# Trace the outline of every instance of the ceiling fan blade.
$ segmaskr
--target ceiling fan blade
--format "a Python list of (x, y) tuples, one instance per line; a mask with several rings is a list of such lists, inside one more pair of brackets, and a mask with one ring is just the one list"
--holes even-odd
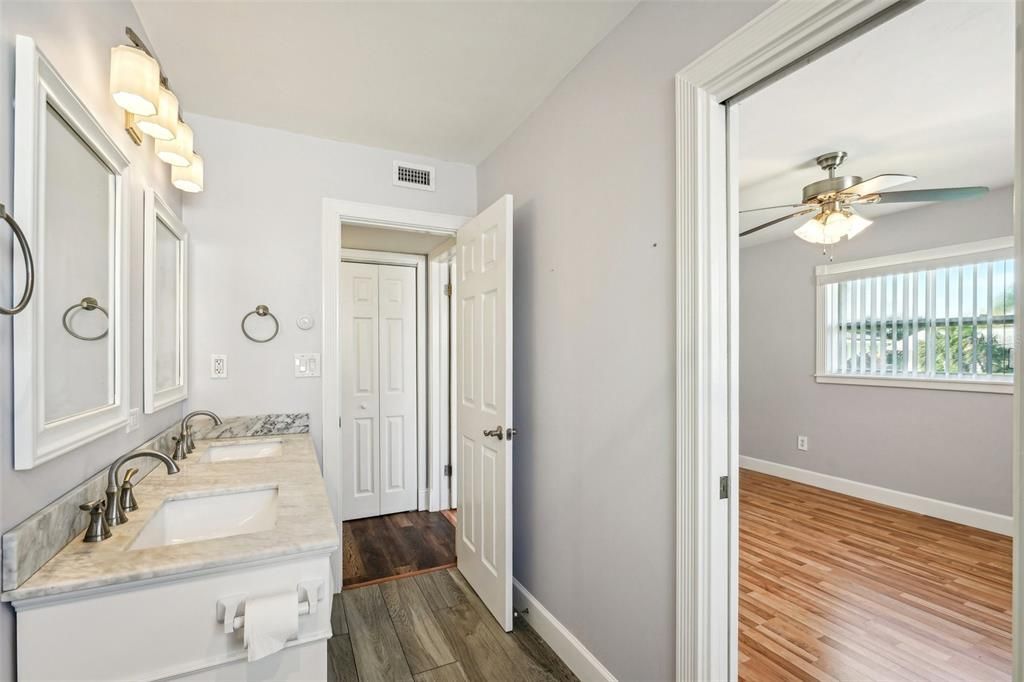
[(750, 209), (741, 210), (740, 213), (746, 213), (767, 210), (789, 208), (798, 208), (803, 207), (808, 205), (806, 204), (791, 204), (787, 205), (770, 206)]
[(876, 203), (881, 204), (892, 203), (925, 202), (970, 199), (980, 197), (989, 191), (989, 187), (977, 186), (970, 187), (940, 188), (879, 193), (876, 200), (869, 199), (869, 203)]
[(857, 195), (861, 197), (872, 194), (877, 194), (887, 189), (916, 180), (916, 176), (900, 174), (883, 174), (865, 180), (842, 191), (841, 194), (846, 195)]
[(810, 213), (816, 212), (819, 207), (813, 207), (778, 218), (749, 229), (740, 233), (740, 237), (749, 235), (781, 222), (785, 221), (791, 218)]

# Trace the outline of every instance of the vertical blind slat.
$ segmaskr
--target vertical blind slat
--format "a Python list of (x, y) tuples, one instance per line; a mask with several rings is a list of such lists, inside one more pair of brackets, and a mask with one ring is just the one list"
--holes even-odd
[(985, 370), (987, 375), (991, 375), (993, 371), (992, 364), (993, 310), (994, 295), (993, 291), (994, 283), (994, 263), (987, 268), (987, 309), (986, 313), (987, 323), (986, 354), (986, 363)]
[(963, 332), (964, 328), (963, 321), (963, 286), (964, 282), (963, 267), (957, 267), (958, 282), (957, 289), (957, 313), (958, 317), (957, 332), (957, 373), (961, 375), (964, 373), (963, 360), (963, 355), (964, 337)]
[(979, 292), (979, 273), (984, 265), (979, 265), (974, 267), (973, 279), (972, 334), (973, 338), (972, 347), (973, 356), (972, 363), (972, 374), (978, 374), (980, 358), (979, 359), (978, 328)]

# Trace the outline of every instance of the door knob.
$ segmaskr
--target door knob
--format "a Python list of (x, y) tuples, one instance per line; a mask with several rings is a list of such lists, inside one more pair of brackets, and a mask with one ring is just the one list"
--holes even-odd
[(504, 428), (499, 424), (496, 428), (492, 429), (487, 429), (483, 430), (483, 435), (489, 437), (494, 437), (500, 440), (504, 440)]
[(513, 427), (506, 428), (506, 439), (510, 442), (517, 433), (517, 429)]

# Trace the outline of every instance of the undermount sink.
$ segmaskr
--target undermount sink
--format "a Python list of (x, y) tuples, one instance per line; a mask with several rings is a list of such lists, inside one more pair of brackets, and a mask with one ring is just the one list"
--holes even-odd
[(142, 529), (129, 548), (133, 550), (186, 543), (271, 530), (276, 525), (278, 504), (278, 487), (274, 486), (251, 490), (216, 492), (201, 496), (166, 500)]
[(209, 463), (270, 457), (280, 455), (282, 451), (282, 440), (266, 440), (241, 443), (227, 444), (211, 444), (206, 451), (197, 459), (201, 463)]

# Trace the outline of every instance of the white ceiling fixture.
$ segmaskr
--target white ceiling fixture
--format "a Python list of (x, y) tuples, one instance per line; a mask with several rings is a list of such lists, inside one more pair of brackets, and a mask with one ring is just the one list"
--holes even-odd
[(175, 73), (175, 89), (194, 113), (452, 161), (478, 163), (506, 139), (572, 69), (596, 45), (634, 8), (636, 2), (427, 2), (135, 2), (136, 9), (164, 65)]
[[(899, 170), (918, 176), (913, 187), (1009, 186), (1013, 176), (1013, 2), (938, 2), (934, 0), (920, 4), (749, 97), (738, 105), (740, 204), (741, 211), (773, 205), (777, 210), (741, 214), (740, 232), (795, 212), (789, 206), (804, 201), (799, 188), (823, 179), (816, 158), (831, 149), (849, 152), (842, 174), (869, 176), (882, 171)], [(782, 221), (742, 239), (743, 248), (782, 238), (792, 238), (797, 218)], [(868, 220), (923, 205), (919, 203), (880, 202), (857, 205), (856, 213)]]

